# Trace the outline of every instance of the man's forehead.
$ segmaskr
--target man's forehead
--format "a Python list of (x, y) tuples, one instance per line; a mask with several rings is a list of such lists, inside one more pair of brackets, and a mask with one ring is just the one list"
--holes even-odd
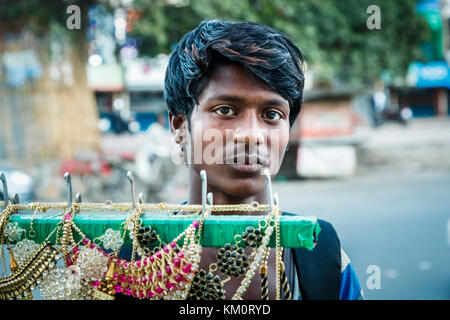
[(261, 99), (268, 100), (279, 100), (279, 104), (284, 104), (288, 105), (288, 102), (278, 93), (266, 85), (249, 71), (239, 64), (230, 64), (217, 67), (212, 73), (207, 84), (199, 97), (199, 103), (206, 103), (214, 100), (215, 101), (245, 102), (251, 100), (257, 100)]

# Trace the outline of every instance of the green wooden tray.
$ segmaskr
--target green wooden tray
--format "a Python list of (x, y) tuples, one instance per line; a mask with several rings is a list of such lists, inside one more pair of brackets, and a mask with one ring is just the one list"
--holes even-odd
[[(201, 243), (204, 247), (220, 247), (227, 243), (232, 243), (236, 234), (242, 234), (248, 226), (257, 227), (264, 216), (236, 215), (211, 215), (204, 221)], [(280, 219), (280, 243), (283, 248), (305, 248), (312, 251), (314, 244), (314, 240), (321, 241), (318, 237), (321, 228), (315, 217), (307, 217), (298, 215), (288, 216), (282, 215)], [(86, 236), (92, 239), (100, 236), (109, 228), (116, 230), (122, 229), (128, 213), (120, 212), (95, 212), (83, 211), (75, 215), (74, 222)], [(146, 212), (142, 215), (143, 225), (149, 225), (156, 230), (164, 242), (168, 242), (175, 238), (189, 226), (197, 218), (191, 215), (187, 216)], [(33, 225), (36, 235), (33, 239), (37, 242), (43, 242), (63, 218), (61, 211), (51, 209), (44, 213), (38, 213), (34, 216)], [(18, 223), (21, 228), (25, 229), (28, 238), (33, 211), (21, 210), (19, 212), (11, 215), (9, 221)], [(275, 232), (271, 238), (270, 246), (275, 247)], [(131, 241), (127, 235), (125, 239), (125, 245), (130, 245)], [(79, 235), (74, 231), (75, 242), (80, 239)], [(48, 239), (54, 243), (56, 232)]]

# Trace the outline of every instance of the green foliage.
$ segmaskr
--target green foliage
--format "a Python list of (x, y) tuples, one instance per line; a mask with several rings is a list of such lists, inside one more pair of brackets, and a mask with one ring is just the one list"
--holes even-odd
[[(0, 0), (0, 30), (4, 33), (18, 34), (25, 29), (33, 34), (47, 45), (49, 33), (52, 38), (56, 38), (63, 42), (68, 42), (83, 51), (79, 53), (84, 54), (86, 37), (84, 24), (87, 20), (88, 7), (97, 0), (51, 0), (47, 1), (37, 0)], [(82, 30), (69, 30), (66, 26), (66, 21), (69, 16), (67, 12), (67, 8), (74, 4), (80, 7), (81, 14)], [(42, 52), (43, 56), (47, 56), (49, 52)]]
[[(159, 53), (169, 53), (180, 38), (188, 31), (196, 27), (204, 19), (245, 20), (261, 23), (279, 30), (291, 38), (304, 53), (308, 67), (314, 71), (316, 81), (327, 85), (338, 80), (356, 87), (370, 84), (379, 77), (382, 71), (387, 70), (394, 76), (403, 76), (410, 62), (425, 59), (420, 45), (430, 37), (431, 33), (424, 18), (415, 13), (415, 0), (278, 0), (183, 0), (189, 5), (181, 6), (173, 5), (174, 0), (134, 0), (133, 5), (142, 15), (134, 25), (129, 36), (143, 38), (140, 54), (153, 56)], [(67, 6), (71, 4), (81, 5), (83, 15), (86, 15), (88, 5), (95, 2), (108, 5), (110, 0), (74, 1), (62, 1), (18, 0), (6, 6), (2, 5), (0, 16), (4, 30), (19, 24), (24, 24), (39, 32), (56, 24), (65, 25)], [(366, 13), (367, 7), (375, 4), (381, 8), (381, 30), (369, 30), (365, 25), (370, 14)], [(78, 41), (85, 41), (79, 38), (80, 32), (68, 32), (68, 37), (77, 37)], [(87, 19), (83, 18), (81, 22), (85, 23)]]
[[(419, 45), (430, 37), (429, 29), (424, 19), (415, 12), (415, 0), (385, 0), (381, 1), (365, 0), (227, 0), (191, 0), (188, 6), (178, 7), (167, 5), (166, 1), (158, 0), (135, 0), (135, 4), (142, 10), (142, 16), (132, 34), (144, 36), (144, 45), (141, 49), (141, 53), (152, 55), (161, 52), (168, 52), (184, 33), (192, 29), (201, 21), (205, 19), (246, 20), (261, 23), (280, 30), (295, 41), (305, 55), (308, 66), (314, 70), (316, 81), (326, 84), (339, 80), (356, 87), (370, 84), (379, 77), (383, 70), (389, 70), (392, 76), (404, 75), (408, 64), (413, 61), (425, 59)], [(369, 30), (365, 24), (370, 14), (366, 13), (367, 7), (374, 4), (381, 8), (381, 30)]]

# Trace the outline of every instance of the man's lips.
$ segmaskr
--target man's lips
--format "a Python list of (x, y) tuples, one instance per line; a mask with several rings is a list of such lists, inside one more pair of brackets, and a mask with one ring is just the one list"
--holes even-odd
[(231, 164), (227, 164), (231, 167), (240, 172), (245, 173), (258, 173), (263, 167), (263, 165), (259, 164), (238, 164), (235, 163)]
[(226, 158), (225, 161), (226, 164), (250, 165), (253, 165), (266, 166), (270, 164), (270, 161), (268, 156), (263, 156), (259, 154), (240, 154), (230, 157)]
[(258, 173), (263, 168), (269, 165), (270, 162), (267, 157), (257, 154), (240, 154), (226, 159), (225, 163), (234, 169), (242, 173)]

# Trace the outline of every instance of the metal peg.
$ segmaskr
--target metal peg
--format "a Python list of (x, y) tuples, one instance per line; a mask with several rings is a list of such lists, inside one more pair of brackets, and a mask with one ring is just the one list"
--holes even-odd
[(273, 199), (274, 205), (279, 205), (279, 196), (277, 192), (276, 191), (273, 195)]
[(267, 193), (269, 205), (269, 211), (271, 212), (273, 208), (274, 203), (274, 199), (272, 191), (272, 185), (271, 180), (270, 173), (269, 169), (265, 168), (264, 170), (264, 174), (266, 179), (267, 185)]
[(64, 178), (66, 181), (67, 199), (68, 204), (67, 207), (68, 209), (71, 208), (72, 204), (72, 188), (71, 177), (69, 172), (67, 172), (64, 174)]
[(207, 195), (207, 201), (208, 205), (213, 205), (213, 196), (212, 192), (209, 192)]
[(0, 180), (2, 181), (3, 189), (4, 207), (5, 208), (6, 208), (9, 201), (8, 189), (7, 182), (5, 175), (2, 171), (0, 174)]
[(135, 190), (134, 177), (132, 172), (130, 171), (128, 171), (127, 174), (127, 176), (130, 182), (131, 188), (132, 204), (132, 208), (135, 209), (136, 207), (136, 194)]
[(200, 176), (202, 184), (202, 212), (203, 214), (206, 210), (207, 196), (207, 177), (205, 169), (200, 171)]
[(18, 194), (16, 192), (13, 196), (12, 201), (13, 204), (18, 204), (20, 203), (20, 199)]

